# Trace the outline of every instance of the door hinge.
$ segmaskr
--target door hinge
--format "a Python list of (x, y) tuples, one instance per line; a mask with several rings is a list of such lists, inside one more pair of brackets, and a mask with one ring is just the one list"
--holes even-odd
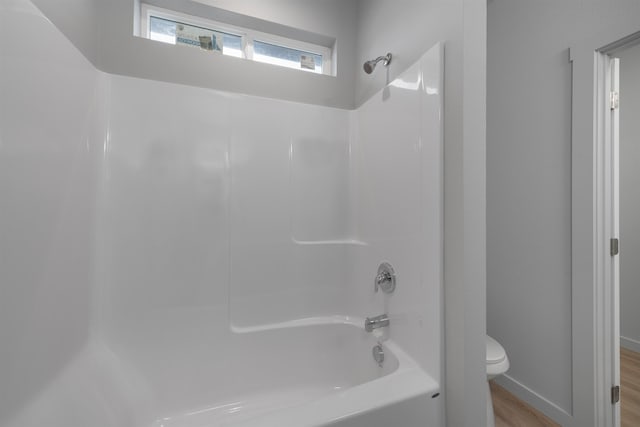
[(610, 241), (610, 252), (611, 256), (615, 256), (619, 254), (619, 239), (617, 238), (612, 238)]
[(620, 400), (620, 386), (618, 385), (611, 387), (611, 400), (612, 404), (615, 404), (619, 402)]
[(610, 106), (611, 110), (617, 110), (619, 107), (619, 93), (614, 91), (610, 92)]

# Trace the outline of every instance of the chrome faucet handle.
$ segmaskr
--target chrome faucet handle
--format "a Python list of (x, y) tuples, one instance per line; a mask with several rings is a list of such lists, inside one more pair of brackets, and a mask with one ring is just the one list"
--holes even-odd
[(378, 292), (379, 288), (386, 282), (388, 282), (392, 280), (392, 278), (391, 274), (387, 271), (383, 271), (376, 276), (375, 281), (375, 292)]
[(381, 289), (385, 293), (389, 294), (395, 291), (396, 283), (396, 277), (395, 272), (392, 266), (388, 262), (384, 262), (379, 266), (377, 274), (374, 280), (374, 289), (376, 293)]

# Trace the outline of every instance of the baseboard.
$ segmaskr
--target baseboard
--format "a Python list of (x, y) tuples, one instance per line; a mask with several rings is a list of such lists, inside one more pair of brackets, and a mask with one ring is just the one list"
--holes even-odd
[(494, 381), (520, 399), (531, 406), (538, 410), (551, 419), (562, 426), (573, 426), (573, 418), (571, 414), (519, 382), (505, 374), (497, 377)]
[(620, 340), (620, 346), (632, 351), (640, 353), (640, 342), (629, 338), (623, 337), (621, 335)]

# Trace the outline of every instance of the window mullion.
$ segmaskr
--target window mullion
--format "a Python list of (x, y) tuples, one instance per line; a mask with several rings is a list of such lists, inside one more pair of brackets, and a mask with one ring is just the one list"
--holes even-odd
[(247, 31), (245, 35), (246, 41), (246, 55), (247, 59), (252, 60), (253, 60), (254, 54), (254, 38), (255, 40), (254, 33), (251, 31)]

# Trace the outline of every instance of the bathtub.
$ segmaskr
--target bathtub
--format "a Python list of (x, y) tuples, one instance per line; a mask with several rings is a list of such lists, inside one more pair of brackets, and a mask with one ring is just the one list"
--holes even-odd
[(440, 389), (435, 380), (390, 339), (382, 343), (385, 359), (380, 367), (373, 357), (372, 348), (379, 343), (373, 335), (364, 331), (364, 320), (344, 317), (310, 319), (250, 328), (232, 328), (229, 344), (235, 357), (228, 360), (224, 375), (211, 387), (219, 390), (209, 403), (161, 416), (152, 423), (153, 427), (299, 427), (325, 426), (346, 427), (435, 427), (440, 425)]

